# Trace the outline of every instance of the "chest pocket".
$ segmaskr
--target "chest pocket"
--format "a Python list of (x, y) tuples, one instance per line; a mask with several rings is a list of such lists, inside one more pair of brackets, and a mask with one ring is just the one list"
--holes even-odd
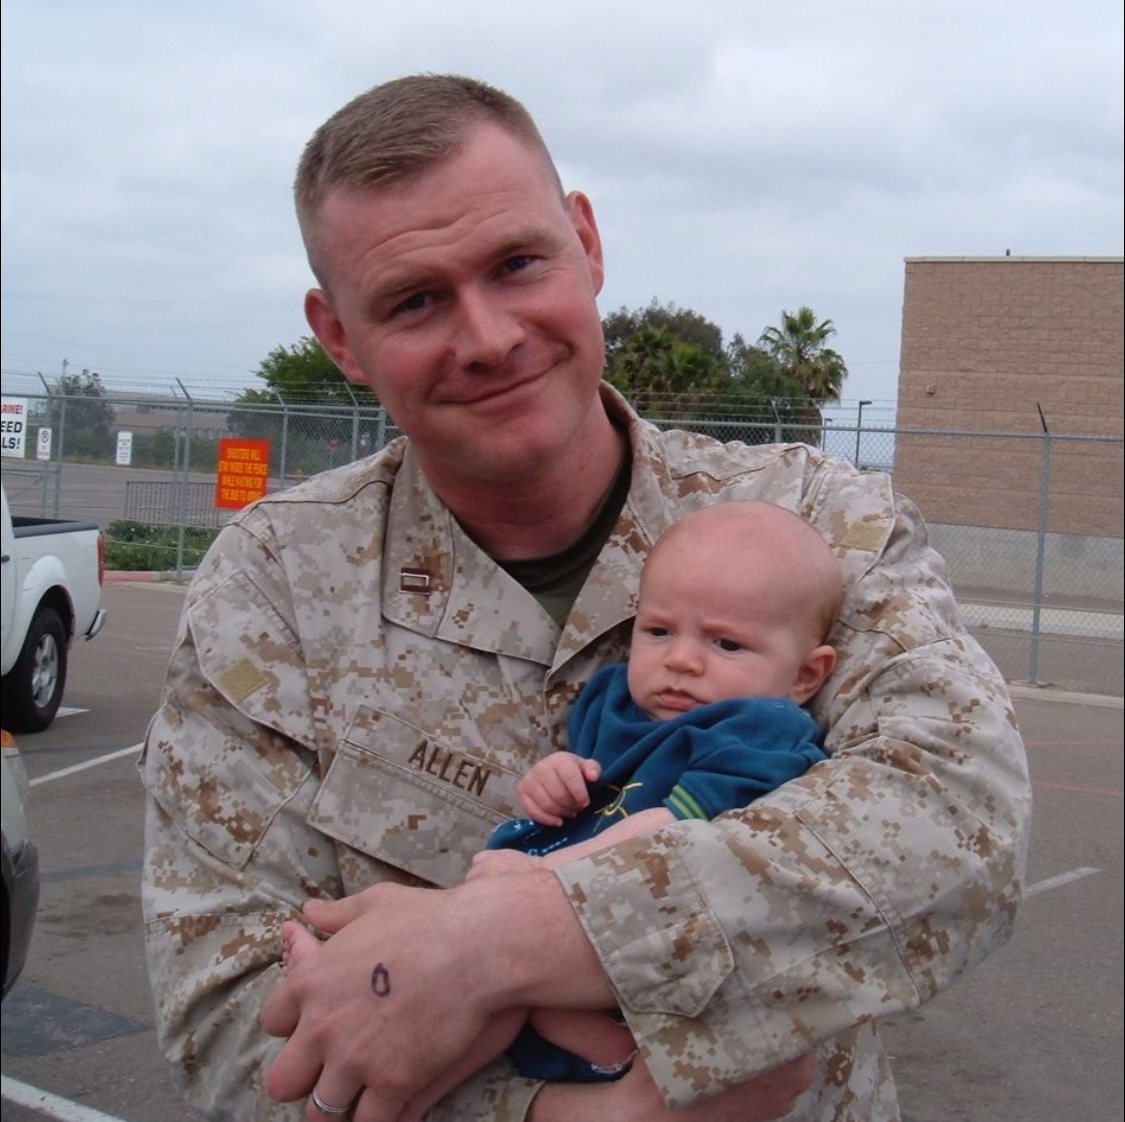
[(517, 774), (445, 743), (389, 713), (362, 707), (348, 729), (309, 812), (308, 823), (336, 840), (438, 886), (449, 887), (462, 881), (474, 854), (482, 849), (495, 826), (519, 813), (516, 795)]

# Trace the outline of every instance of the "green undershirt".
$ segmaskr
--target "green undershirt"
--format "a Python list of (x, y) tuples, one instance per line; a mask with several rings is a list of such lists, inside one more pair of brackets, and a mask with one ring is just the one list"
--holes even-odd
[(559, 627), (563, 627), (575, 600), (605, 543), (614, 529), (628, 494), (631, 478), (631, 456), (626, 455), (621, 467), (589, 524), (578, 539), (565, 549), (547, 557), (513, 561), (497, 560), (497, 564), (534, 596)]

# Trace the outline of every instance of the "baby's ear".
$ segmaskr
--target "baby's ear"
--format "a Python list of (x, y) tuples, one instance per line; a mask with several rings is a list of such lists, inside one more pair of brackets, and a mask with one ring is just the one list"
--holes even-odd
[(836, 652), (831, 646), (821, 645), (809, 652), (798, 672), (791, 694), (792, 699), (802, 705), (813, 697), (834, 669), (836, 662)]

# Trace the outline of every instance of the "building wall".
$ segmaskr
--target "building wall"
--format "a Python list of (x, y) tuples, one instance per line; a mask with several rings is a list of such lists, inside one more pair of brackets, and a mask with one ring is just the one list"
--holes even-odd
[[(900, 434), (896, 440), (895, 485), (921, 505), (928, 519), (940, 523), (1032, 530), (1038, 526), (1044, 448), (1039, 408), (1052, 434), (1123, 435), (1123, 258), (998, 258), (908, 258), (906, 262), (898, 428), (1029, 434), (1023, 438), (961, 438)], [(1122, 537), (1122, 444), (1052, 441), (1047, 529), (1058, 533)]]

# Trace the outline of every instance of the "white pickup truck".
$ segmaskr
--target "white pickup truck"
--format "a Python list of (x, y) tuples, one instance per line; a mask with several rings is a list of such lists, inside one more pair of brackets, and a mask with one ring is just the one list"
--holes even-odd
[(40, 731), (50, 725), (60, 704), (66, 680), (68, 648), (77, 634), (92, 639), (101, 628), (106, 613), (99, 605), (104, 566), (104, 544), (96, 523), (11, 517), (6, 493), (2, 492), (2, 536), (2, 628), (0, 632), (0, 672), (2, 676), (2, 722), (5, 729), (16, 732)]

